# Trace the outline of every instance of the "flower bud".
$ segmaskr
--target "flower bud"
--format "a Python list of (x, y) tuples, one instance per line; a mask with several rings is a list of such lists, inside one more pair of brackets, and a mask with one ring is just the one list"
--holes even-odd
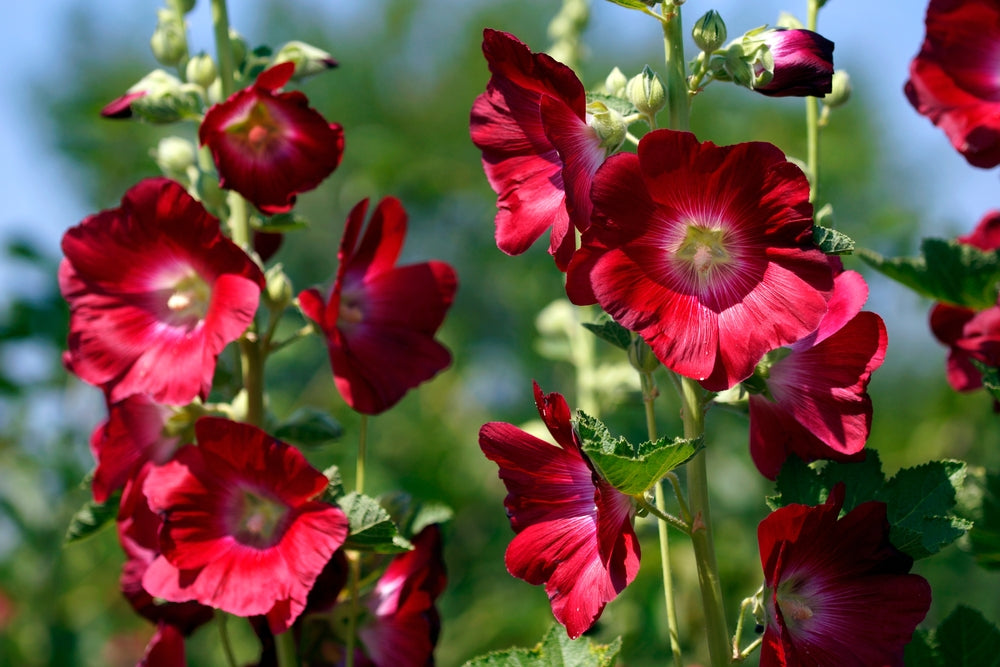
[(178, 0), (180, 7), (181, 11), (186, 14), (190, 12), (194, 9), (197, 0)]
[(694, 23), (692, 31), (692, 36), (696, 45), (704, 52), (710, 53), (721, 47), (727, 39), (727, 31), (726, 26), (721, 16), (714, 10), (710, 10)]
[(187, 80), (192, 83), (196, 84), (205, 89), (209, 88), (217, 76), (217, 70), (213, 59), (203, 51), (190, 59), (186, 65), (185, 74)]
[(263, 302), (269, 310), (276, 312), (282, 311), (291, 303), (294, 298), (293, 288), (290, 280), (283, 270), (283, 266), (279, 263), (271, 267), (265, 272), (266, 288), (262, 295)]
[(593, 101), (586, 106), (587, 124), (594, 129), (601, 141), (601, 145), (609, 155), (620, 148), (627, 136), (627, 127), (620, 113), (608, 107), (600, 101)]
[(285, 62), (293, 62), (295, 66), (295, 71), (292, 78), (298, 80), (327, 70), (336, 67), (338, 63), (329, 53), (318, 48), (300, 41), (291, 41), (282, 46), (274, 57), (274, 64)]
[[(830, 92), (832, 85), (834, 44), (819, 34), (808, 30), (779, 28), (747, 33), (730, 51), (742, 50), (742, 60), (752, 67), (751, 89), (762, 94), (775, 97), (792, 96), (821, 96)], [(746, 85), (742, 79), (731, 72), (733, 80), (742, 85)]]
[(176, 136), (169, 136), (161, 139), (153, 153), (155, 161), (165, 175), (179, 182), (184, 182), (187, 178), (187, 170), (196, 164), (196, 148), (192, 142)]
[(604, 84), (605, 92), (609, 95), (616, 97), (624, 97), (625, 93), (625, 89), (628, 82), (627, 78), (621, 70), (616, 66), (607, 76)]
[(230, 27), (229, 32), (230, 47), (232, 51), (234, 63), (236, 67), (241, 67), (245, 62), (249, 50), (248, 45), (244, 38), (235, 30)]
[(177, 78), (162, 70), (154, 70), (131, 88), (128, 95), (141, 94), (131, 99), (129, 105), (132, 112), (153, 123), (168, 123), (198, 115), (203, 105), (200, 88), (191, 84), (184, 84)]
[(149, 43), (154, 56), (163, 66), (177, 66), (187, 54), (187, 47), (184, 22), (170, 9), (159, 9), (157, 25)]
[(666, 97), (664, 88), (657, 76), (648, 66), (644, 66), (643, 71), (631, 79), (626, 86), (626, 97), (636, 108), (640, 113), (652, 117), (666, 105)]
[(844, 105), (849, 99), (852, 91), (849, 74), (843, 70), (837, 70), (833, 72), (831, 92), (823, 97), (823, 102), (826, 107), (833, 108)]
[(646, 341), (641, 336), (633, 336), (632, 340), (628, 348), (627, 353), (629, 362), (635, 369), (641, 373), (650, 373), (656, 370), (660, 366), (660, 362)]

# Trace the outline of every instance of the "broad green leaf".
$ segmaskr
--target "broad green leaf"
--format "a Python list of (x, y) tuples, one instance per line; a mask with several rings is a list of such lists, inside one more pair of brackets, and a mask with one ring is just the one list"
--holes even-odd
[(907, 667), (946, 667), (941, 660), (932, 633), (918, 628), (914, 633), (911, 640), (905, 648), (904, 663)]
[(701, 441), (662, 438), (654, 442), (644, 442), (636, 447), (622, 437), (614, 438), (600, 421), (582, 412), (578, 412), (576, 423), (577, 432), (582, 442), (582, 448), (603, 477), (618, 490), (628, 495), (642, 494), (653, 486), (667, 473), (689, 460), (702, 446)]
[(274, 436), (280, 440), (287, 441), (304, 446), (324, 444), (330, 441), (338, 439), (343, 435), (343, 428), (340, 423), (327, 413), (315, 408), (305, 407), (297, 410), (284, 422), (275, 429)]
[(950, 304), (980, 309), (995, 305), (1000, 283), (1000, 251), (983, 251), (968, 244), (938, 239), (924, 239), (921, 248), (921, 256), (914, 258), (886, 258), (872, 251), (860, 249), (856, 253), (869, 264), (885, 275), (909, 287), (921, 295)]
[(631, 342), (631, 332), (609, 318), (605, 317), (595, 323), (583, 323), (583, 326), (600, 338), (623, 350), (627, 350)]
[(649, 8), (647, 4), (641, 0), (608, 0), (611, 2), (620, 6), (625, 7), (631, 9), (638, 9), (640, 10)]
[(865, 461), (848, 463), (826, 462), (815, 468), (804, 463), (798, 457), (792, 456), (783, 466), (776, 481), (777, 494), (768, 498), (768, 504), (773, 509), (792, 503), (815, 505), (825, 502), (830, 490), (839, 482), (844, 482), (845, 486), (844, 512), (849, 511), (861, 503), (874, 499), (884, 482), (880, 459), (876, 451), (867, 449)]
[(401, 535), (385, 509), (373, 498), (352, 491), (336, 501), (347, 516), (350, 524), (350, 533), (344, 544), (344, 548), (381, 553), (398, 553), (407, 551), (413, 548), (411, 543)]
[(1000, 474), (994, 473), (988, 473), (982, 483), (982, 493), (980, 499), (980, 505), (975, 513), (975, 523), (969, 534), (970, 542), (973, 554), (978, 564), (985, 568), (995, 570), (1000, 568)]
[(611, 644), (605, 645), (594, 644), (586, 637), (571, 641), (561, 627), (553, 625), (546, 634), (541, 643), (532, 649), (515, 648), (488, 654), (466, 662), (464, 667), (613, 667), (621, 647), (621, 638), (616, 638)]
[(976, 359), (971, 358), (969, 359), (981, 374), (983, 385), (995, 400), (1000, 401), (1000, 368), (992, 367), (982, 363)]
[(961, 536), (972, 524), (953, 513), (956, 502), (956, 489), (962, 485), (966, 474), (966, 464), (960, 461), (946, 460), (929, 462), (920, 466), (901, 470), (883, 486), (875, 498), (887, 503), (887, 514), (891, 527), (890, 539), (894, 546), (916, 559), (932, 555)]
[(68, 527), (64, 540), (64, 546), (86, 538), (95, 534), (115, 519), (119, 508), (121, 493), (117, 492), (110, 497), (102, 504), (89, 499), (73, 516)]
[(345, 493), (342, 476), (337, 465), (333, 465), (323, 471), (323, 475), (327, 478), (329, 484), (323, 495), (326, 501), (333, 503), (337, 502)]
[(450, 507), (442, 503), (432, 501), (428, 502), (414, 500), (410, 494), (402, 491), (396, 491), (379, 496), (379, 504), (385, 508), (403, 535), (411, 537), (417, 534), (424, 528), (432, 524), (440, 524), (448, 521), (453, 517), (454, 513)]
[(855, 242), (851, 238), (844, 234), (831, 228), (813, 225), (813, 239), (815, 244), (827, 255), (838, 255), (853, 254), (855, 247)]
[(1000, 667), (1000, 630), (993, 624), (988, 621), (976, 610), (963, 606), (959, 606), (938, 626), (934, 637), (943, 666), (952, 667)]

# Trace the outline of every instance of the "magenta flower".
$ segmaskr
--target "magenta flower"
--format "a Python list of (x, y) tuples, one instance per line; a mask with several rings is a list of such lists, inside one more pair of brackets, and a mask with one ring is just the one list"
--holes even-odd
[(448, 264), (437, 261), (401, 266), (395, 266), (406, 232), (406, 213), (398, 199), (387, 197), (378, 204), (363, 237), (358, 241), (368, 206), (367, 199), (356, 205), (349, 215), (338, 254), (339, 270), (329, 298), (325, 302), (318, 289), (308, 289), (298, 295), (302, 312), (319, 326), (326, 337), (335, 384), (350, 408), (365, 414), (378, 414), (395, 405), (408, 390), (431, 378), (450, 364), (451, 354), (433, 338), (453, 300), (457, 285), (456, 273)]
[(756, 142), (720, 147), (709, 142), (699, 143), (691, 133), (657, 130), (642, 137), (637, 154), (615, 154), (599, 170), (593, 183), (594, 219), (567, 272), (567, 294), (578, 306), (598, 302), (618, 323), (641, 335), (664, 365), (714, 391), (723, 390), (748, 377), (764, 353), (799, 340), (817, 328), (826, 311), (834, 277), (826, 257), (812, 242), (812, 213), (805, 176), (774, 145)]
[(926, 36), (919, 52), (910, 65), (910, 77), (905, 86), (906, 96), (917, 111), (943, 130), (956, 150), (973, 166), (989, 168), (1000, 165), (1000, 78), (997, 74), (1000, 69), (1000, 5), (994, 0), (930, 0), (926, 15)]
[(870, 667), (876, 665), (902, 667), (904, 649), (918, 623), (926, 616), (931, 600), (930, 586), (922, 577), (908, 573), (913, 561), (890, 545), (885, 503), (875, 501), (863, 503), (838, 520), (844, 499), (844, 484), (836, 485), (825, 504), (816, 507), (794, 504), (778, 509), (760, 523), (757, 534), (765, 577), (764, 599), (767, 621), (762, 648), (761, 667)]
[(265, 280), (258, 266), (220, 231), (219, 222), (172, 180), (160, 178), (143, 180), (124, 194), (121, 207), (94, 214), (66, 232), (61, 243), (65, 257), (59, 268), (59, 286), (70, 307), (70, 329), (65, 364), (84, 381), (102, 387), (113, 404), (133, 394), (147, 394), (154, 402), (182, 406), (196, 397), (206, 398), (210, 389), (217, 356), (228, 343), (238, 338), (252, 321)]
[(590, 223), (591, 204), (589, 194), (591, 179), (607, 154), (596, 132), (586, 123), (586, 97), (584, 88), (571, 69), (542, 53), (532, 53), (527, 46), (508, 33), (485, 29), (483, 51), (492, 74), (485, 93), (477, 97), (471, 112), (470, 129), (473, 142), (482, 152), (483, 167), (490, 185), (497, 194), (496, 241), (501, 251), (513, 255), (523, 253), (551, 226), (549, 251), (561, 271), (565, 269), (575, 248), (574, 226), (582, 232)]
[(876, 313), (859, 312), (868, 295), (868, 288), (860, 274), (848, 270), (837, 275), (827, 313), (816, 331), (792, 345), (787, 355), (769, 367), (766, 383), (769, 396), (755, 393), (749, 397), (750, 421), (750, 452), (759, 471), (770, 479), (775, 479), (783, 463), (793, 453), (803, 460), (830, 459), (840, 461), (856, 460), (864, 457), (863, 450), (871, 428), (872, 405), (867, 389), (871, 373), (883, 363), (887, 342), (885, 325)]
[(773, 59), (773, 76), (765, 84), (752, 86), (755, 91), (771, 97), (797, 96), (823, 96), (831, 92), (832, 87), (834, 43), (815, 32), (803, 29), (791, 29), (777, 28), (762, 33), (758, 38), (766, 43)]
[(210, 148), (219, 173), (221, 186), (238, 192), (267, 215), (286, 212), (294, 205), (295, 195), (315, 188), (340, 164), (344, 146), (343, 130), (339, 124), (330, 124), (316, 111), (309, 106), (305, 95), (297, 91), (282, 93), (276, 92), (289, 81), (295, 70), (295, 63), (286, 62), (274, 66), (260, 74), (254, 84), (233, 94), (229, 99), (208, 109), (199, 131), (199, 141)]
[(163, 518), (159, 536), (160, 554), (151, 562), (142, 579), (143, 588), (152, 595), (172, 602), (195, 601), (240, 616), (266, 615), (272, 632), (284, 632), (304, 609), (311, 586), (348, 534), (348, 520), (338, 507), (316, 500), (327, 486), (327, 479), (295, 449), (253, 426), (220, 418), (204, 417), (195, 424), (198, 446), (184, 446), (171, 461), (150, 471), (143, 487), (151, 509)]
[(555, 618), (565, 626), (569, 637), (575, 639), (593, 625), (608, 602), (612, 600), (634, 579), (639, 567), (640, 549), (632, 524), (635, 509), (632, 500), (597, 475), (583, 451), (570, 419), (569, 408), (564, 398), (556, 393), (544, 395), (535, 383), (535, 401), (542, 419), (558, 445), (554, 446), (506, 423), (486, 423), (480, 431), (479, 442), (485, 456), (499, 465), (499, 475), (509, 493), (504, 502), (515, 535), (506, 552), (506, 567), (512, 575), (535, 585), (544, 584)]

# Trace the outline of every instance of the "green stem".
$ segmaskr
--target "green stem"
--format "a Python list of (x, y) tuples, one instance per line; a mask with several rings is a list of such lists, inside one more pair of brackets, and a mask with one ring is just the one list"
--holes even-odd
[[(729, 639), (712, 533), (709, 505), (707, 470), (704, 449), (687, 464), (690, 510), (693, 516), (691, 537), (696, 560), (706, 624), (711, 662), (714, 667), (729, 664), (730, 654)], [(703, 391), (696, 381), (686, 377), (680, 378), (684, 437), (688, 439), (704, 438), (704, 410), (702, 401)]]
[(227, 626), (228, 615), (224, 612), (217, 609), (215, 612), (215, 617), (219, 629), (220, 641), (227, 663), (231, 667), (237, 667), (238, 664), (235, 657), (228, 631)]
[[(664, 584), (664, 599), (667, 616), (669, 637), (675, 667), (682, 667), (683, 663), (679, 639), (679, 632), (673, 590), (669, 546), (669, 528), (667, 522), (660, 519), (657, 523), (659, 541), (662, 576)], [(654, 379), (651, 372), (642, 372), (640, 375), (647, 430), (650, 442), (657, 440), (657, 430), (655, 421), (654, 402), (657, 392)], [(657, 513), (664, 516), (667, 512), (662, 480), (655, 485), (655, 506)]]
[(365, 469), (367, 446), (368, 416), (363, 414), (361, 417), (359, 427), (359, 439), (358, 456), (356, 466), (355, 490), (360, 494), (364, 492)]
[(275, 646), (278, 664), (283, 667), (296, 667), (299, 665), (298, 656), (298, 649), (292, 629), (290, 627), (288, 630), (275, 636)]
[(222, 97), (227, 98), (235, 91), (235, 81), (234, 76), (235, 68), (231, 42), (229, 35), (230, 29), (227, 8), (225, 0), (211, 0), (211, 9), (221, 88)]
[(685, 131), (689, 130), (690, 103), (683, 43), (683, 32), (680, 5), (666, 0), (661, 5), (661, 20), (664, 38), (667, 83), (666, 88), (667, 95), (668, 125), (670, 129)]
[[(810, 201), (816, 203), (819, 192), (819, 98), (810, 95), (806, 100), (807, 160), (807, 165), (810, 177)], [(812, 31), (816, 31), (819, 6), (818, 0), (808, 0), (807, 17), (807, 28)]]
[[(354, 663), (356, 624), (360, 611), (359, 605), (361, 572), (360, 554), (356, 552), (350, 557), (350, 615), (348, 621), (346, 644), (346, 667), (353, 667)], [(362, 413), (359, 428), (359, 440), (358, 455), (356, 465), (355, 490), (360, 494), (364, 492), (365, 470), (367, 446), (368, 416)]]
[(243, 385), (247, 400), (247, 407), (246, 422), (258, 426), (262, 425), (264, 416), (264, 358), (256, 336), (252, 331), (248, 331), (239, 339)]

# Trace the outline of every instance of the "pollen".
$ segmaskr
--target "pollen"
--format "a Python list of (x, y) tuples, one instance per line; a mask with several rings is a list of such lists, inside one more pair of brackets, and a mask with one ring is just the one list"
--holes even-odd
[(732, 257), (727, 249), (726, 234), (724, 229), (710, 228), (693, 224), (689, 224), (684, 238), (675, 251), (675, 257), (690, 268), (691, 272), (700, 279), (708, 279), (714, 270), (732, 263)]

